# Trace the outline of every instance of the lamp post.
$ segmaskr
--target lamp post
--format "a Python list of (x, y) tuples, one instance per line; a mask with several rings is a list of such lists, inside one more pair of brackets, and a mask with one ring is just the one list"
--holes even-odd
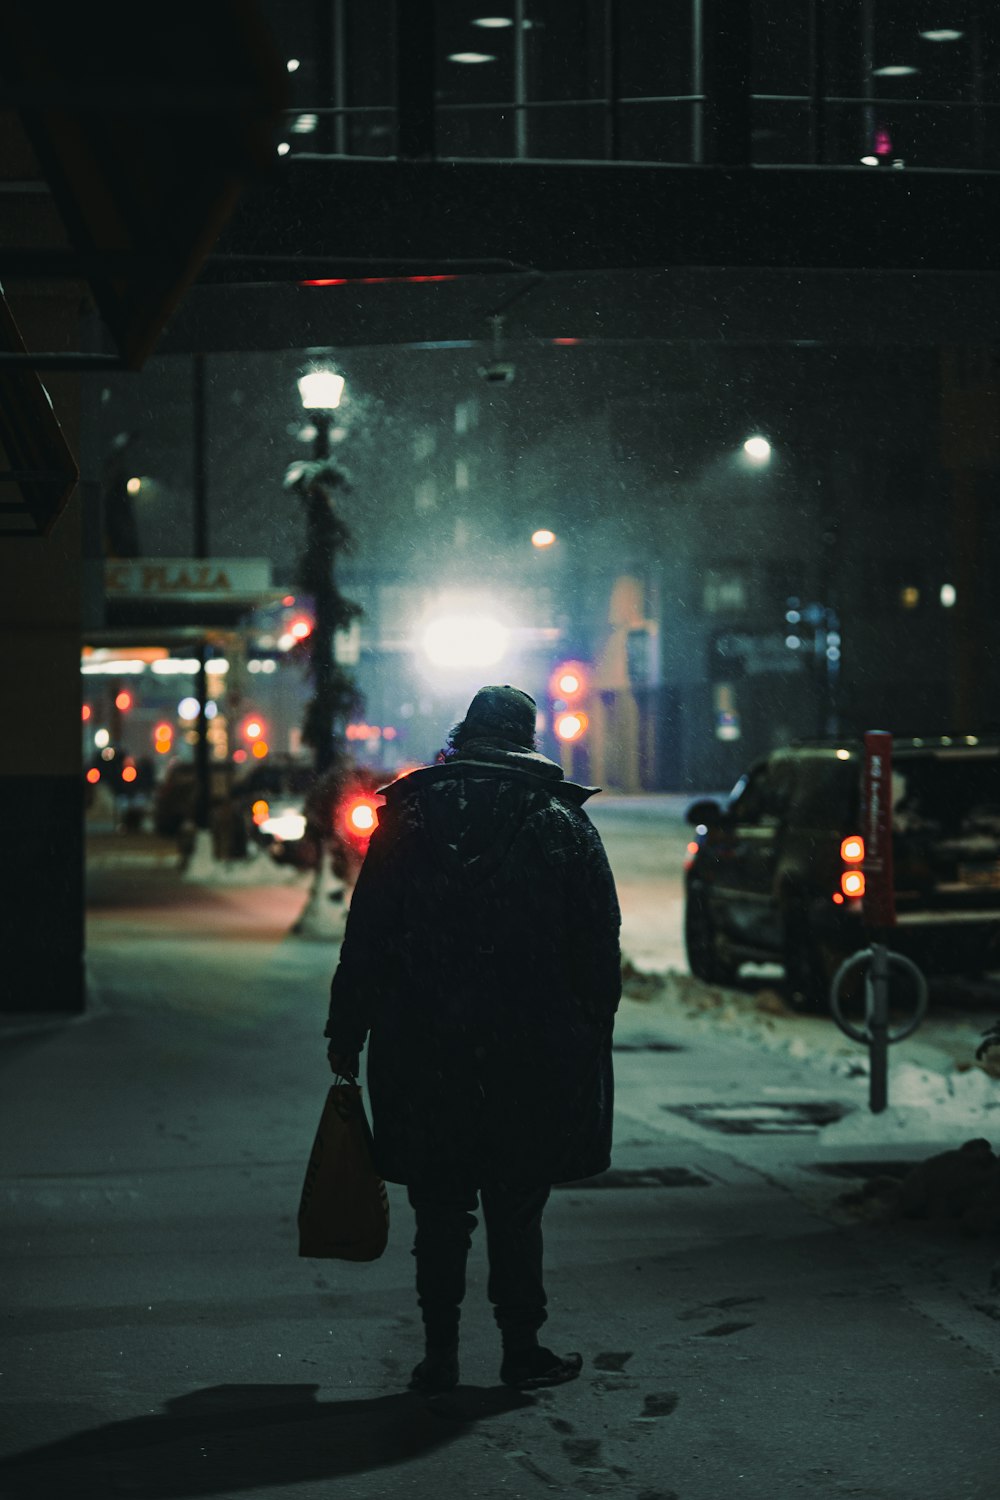
[(335, 509), (331, 498), (336, 489), (349, 490), (347, 475), (330, 456), (330, 429), (344, 392), (345, 378), (327, 367), (318, 367), (299, 377), (298, 387), (302, 405), (311, 418), (315, 431), (312, 461), (293, 464), (286, 473), (286, 486), (297, 491), (306, 508), (306, 547), (300, 567), (301, 585), (314, 602), (314, 625), (308, 643), (313, 696), (307, 708), (303, 730), (303, 741), (312, 747), (317, 778), (327, 774), (337, 755), (335, 720), (350, 711), (356, 696), (352, 678), (336, 662), (334, 648), (335, 631), (346, 628), (359, 610), (341, 595), (334, 579), (335, 556), (349, 545), (350, 531)]
[(345, 378), (327, 368), (314, 368), (299, 379), (298, 388), (303, 407), (312, 419), (315, 433), (312, 460), (291, 464), (284, 484), (298, 494), (306, 507), (306, 547), (298, 570), (302, 590), (313, 599), (314, 625), (302, 644), (308, 653), (313, 692), (304, 715), (303, 740), (313, 751), (314, 786), (306, 805), (306, 836), (316, 844), (316, 868), (310, 896), (292, 931), (300, 936), (326, 938), (336, 933), (345, 907), (330, 904), (343, 898), (345, 888), (331, 889), (328, 880), (341, 875), (333, 845), (334, 812), (349, 763), (344, 748), (346, 720), (359, 701), (352, 675), (335, 659), (335, 632), (347, 629), (361, 609), (339, 592), (334, 576), (336, 557), (350, 545), (350, 531), (332, 502), (335, 491), (350, 489), (347, 473), (330, 455), (330, 427), (344, 392)]

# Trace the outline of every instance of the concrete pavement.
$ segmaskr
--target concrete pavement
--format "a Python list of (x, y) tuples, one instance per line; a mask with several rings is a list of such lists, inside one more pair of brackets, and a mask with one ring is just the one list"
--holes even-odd
[(219, 889), (181, 883), (170, 869), (107, 867), (91, 874), (90, 963), (97, 1004), (86, 1020), (11, 1036), (0, 1050), (4, 1417), (0, 1496), (9, 1497), (355, 1497), (606, 1495), (641, 1500), (871, 1496), (881, 1500), (995, 1500), (1000, 1488), (993, 1445), (1000, 1387), (998, 1319), (986, 1287), (996, 1247), (932, 1228), (855, 1223), (835, 1201), (847, 1184), (816, 1172), (816, 1129), (747, 1137), (721, 1134), (674, 1110), (688, 1101), (757, 1098), (807, 1099), (821, 1092), (805, 1064), (719, 1040), (665, 1036), (638, 1002), (625, 1001), (617, 1031), (617, 1149), (610, 1179), (556, 1190), (546, 1220), (551, 1343), (585, 1354), (579, 1382), (528, 1398), (498, 1386), (498, 1345), (486, 1302), (483, 1236), (474, 1245), (462, 1338), (463, 1386), (429, 1402), (403, 1389), (420, 1347), (405, 1192), (389, 1188), (393, 1220), (387, 1255), (370, 1266), (299, 1260), (293, 1220), (306, 1156), (328, 1081), (321, 1035), (333, 947), (286, 938), (304, 894), (290, 886)]

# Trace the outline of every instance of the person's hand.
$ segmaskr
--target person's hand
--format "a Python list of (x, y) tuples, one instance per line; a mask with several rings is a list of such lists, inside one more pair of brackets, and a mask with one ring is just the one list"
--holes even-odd
[(357, 1079), (359, 1068), (359, 1054), (346, 1054), (340, 1053), (331, 1045), (328, 1049), (327, 1055), (331, 1070), (334, 1075), (348, 1077), (352, 1079)]

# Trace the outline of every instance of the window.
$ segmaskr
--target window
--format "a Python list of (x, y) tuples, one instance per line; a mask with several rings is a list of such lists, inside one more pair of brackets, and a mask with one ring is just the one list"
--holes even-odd
[(436, 508), (437, 498), (435, 481), (431, 478), (420, 481), (415, 487), (414, 493), (415, 509), (417, 513), (425, 513)]

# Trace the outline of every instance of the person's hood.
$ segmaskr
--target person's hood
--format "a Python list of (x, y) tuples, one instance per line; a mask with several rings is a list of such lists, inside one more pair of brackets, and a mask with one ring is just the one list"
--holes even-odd
[(464, 745), (462, 750), (442, 763), (420, 768), (378, 789), (379, 793), (388, 799), (396, 795), (422, 789), (430, 783), (460, 777), (529, 777), (544, 782), (550, 794), (580, 807), (592, 796), (600, 792), (601, 788), (568, 781), (559, 765), (541, 752), (528, 750), (497, 740), (474, 740)]
[(449, 875), (475, 884), (490, 877), (500, 866), (528, 818), (555, 799), (578, 807), (599, 789), (566, 781), (561, 768), (545, 755), (494, 741), (471, 741), (448, 761), (417, 770), (381, 789), (389, 807), (412, 798), (419, 802), (420, 819), (439, 862)]

